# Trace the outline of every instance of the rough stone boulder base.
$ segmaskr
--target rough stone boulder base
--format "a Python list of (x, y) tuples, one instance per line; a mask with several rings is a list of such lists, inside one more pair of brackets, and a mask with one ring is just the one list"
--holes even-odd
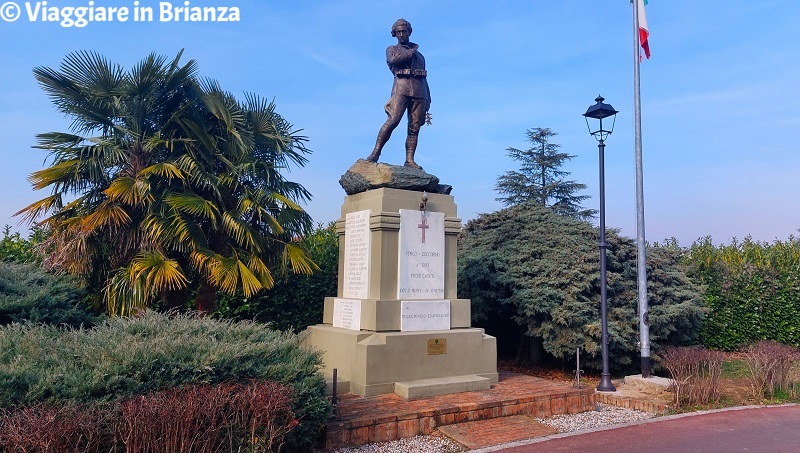
[(351, 195), (379, 188), (388, 188), (449, 194), (451, 187), (439, 184), (439, 178), (420, 169), (387, 164), (370, 162), (364, 159), (358, 159), (338, 181), (348, 195)]

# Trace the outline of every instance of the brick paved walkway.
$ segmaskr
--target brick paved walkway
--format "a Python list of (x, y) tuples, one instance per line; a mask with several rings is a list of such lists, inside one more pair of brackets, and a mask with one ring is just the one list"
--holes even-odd
[(512, 416), (443, 426), (437, 430), (471, 450), (511, 442), (554, 434), (558, 432), (556, 429), (538, 422), (533, 417), (525, 415)]
[(593, 388), (575, 389), (569, 385), (530, 376), (501, 372), (497, 383), (487, 390), (445, 395), (410, 401), (394, 394), (365, 397), (349, 394), (342, 395), (339, 404), (340, 419), (330, 422), (326, 426), (325, 448), (329, 449), (395, 440), (422, 434), (431, 434), (438, 427), (473, 421), (520, 415), (539, 417), (594, 410), (596, 401), (595, 393)]

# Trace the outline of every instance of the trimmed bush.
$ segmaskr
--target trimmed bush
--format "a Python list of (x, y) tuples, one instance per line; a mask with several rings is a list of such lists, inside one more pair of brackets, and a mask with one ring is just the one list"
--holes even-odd
[(54, 275), (45, 271), (35, 264), (24, 264), (5, 262), (0, 262), (0, 326), (14, 322), (29, 322), (77, 327), (94, 325), (100, 320), (90, 312), (87, 303), (87, 295), (74, 278)]
[(700, 332), (700, 340), (706, 347), (732, 351), (754, 342), (768, 339), (800, 348), (800, 239), (790, 236), (788, 240), (769, 243), (755, 241), (748, 237), (740, 242), (734, 239), (731, 244), (715, 246), (709, 236), (693, 243), (687, 258), (692, 267), (692, 276), (705, 286), (705, 300), (711, 311)]
[(300, 423), (287, 439), (288, 449), (306, 449), (330, 414), (331, 407), (324, 395), (325, 381), (317, 371), (321, 361), (318, 354), (300, 348), (298, 337), (294, 334), (274, 331), (253, 322), (220, 321), (191, 315), (169, 315), (147, 312), (136, 318), (115, 318), (104, 321), (92, 330), (62, 329), (50, 326), (14, 324), (0, 328), (0, 383), (0, 406), (47, 402), (73, 401), (77, 402), (110, 401), (156, 391), (196, 384), (212, 384), (253, 379), (277, 382), (290, 387), (293, 393), (292, 411)]

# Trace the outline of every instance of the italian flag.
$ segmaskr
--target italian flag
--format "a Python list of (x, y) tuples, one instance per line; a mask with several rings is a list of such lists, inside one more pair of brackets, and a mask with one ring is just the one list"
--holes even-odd
[(648, 39), (649, 37), (649, 31), (645, 11), (645, 5), (647, 4), (647, 0), (635, 0), (639, 2), (638, 3), (638, 15), (639, 37), (640, 44), (642, 48), (647, 59), (651, 58), (650, 57), (650, 52)]

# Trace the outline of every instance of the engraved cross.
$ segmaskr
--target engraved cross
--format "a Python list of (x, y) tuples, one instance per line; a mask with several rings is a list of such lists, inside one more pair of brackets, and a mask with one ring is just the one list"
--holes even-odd
[(422, 223), (417, 225), (420, 230), (421, 228), (421, 235), (422, 243), (425, 243), (426, 232), (425, 234), (426, 229), (430, 228), (430, 226), (428, 225), (425, 217), (422, 218)]

